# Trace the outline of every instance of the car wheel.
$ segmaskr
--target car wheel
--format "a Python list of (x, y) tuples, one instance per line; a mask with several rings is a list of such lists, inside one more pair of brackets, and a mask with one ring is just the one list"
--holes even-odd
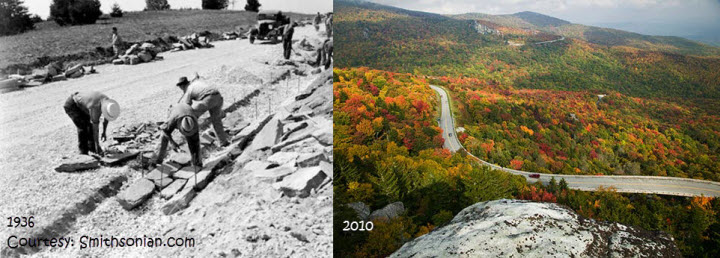
[(250, 45), (251, 44), (253, 44), (255, 40), (255, 36), (253, 35), (252, 34), (249, 38)]

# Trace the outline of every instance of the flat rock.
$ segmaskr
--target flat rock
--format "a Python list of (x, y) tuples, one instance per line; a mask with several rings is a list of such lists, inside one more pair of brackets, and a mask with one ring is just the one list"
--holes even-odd
[(151, 180), (159, 179), (162, 177), (172, 177), (176, 171), (178, 171), (182, 166), (176, 163), (172, 162), (166, 162), (157, 167), (147, 174), (146, 173), (145, 178), (147, 178)]
[(184, 187), (180, 192), (176, 194), (169, 200), (165, 204), (162, 208), (163, 213), (166, 215), (170, 215), (175, 213), (188, 207), (193, 198), (196, 196), (196, 192), (193, 187)]
[(292, 139), (289, 139), (285, 141), (279, 143), (273, 146), (272, 146), (271, 150), (274, 152), (277, 152), (288, 146), (302, 141), (313, 137), (309, 134), (304, 134), (306, 135), (299, 136)]
[(237, 141), (241, 139), (245, 139), (253, 137), (273, 118), (274, 114), (270, 114), (261, 119), (253, 121), (250, 125), (244, 128), (232, 138), (232, 141)]
[(118, 203), (125, 209), (129, 210), (133, 209), (141, 204), (151, 195), (155, 188), (155, 184), (149, 180), (142, 178), (133, 183), (132, 185), (121, 192), (117, 196)]
[(356, 213), (358, 217), (358, 219), (363, 220), (367, 220), (367, 219), (370, 214), (370, 207), (365, 204), (361, 202), (354, 202), (356, 203), (351, 203), (347, 204), (347, 206), (353, 209)]
[(372, 212), (369, 217), (369, 220), (390, 220), (395, 218), (402, 214), (405, 210), (404, 206), (402, 202), (396, 202), (389, 204), (381, 209)]
[(306, 135), (311, 135), (315, 132), (319, 130), (317, 127), (308, 125), (308, 126), (293, 131), (286, 134), (281, 137), (280, 141), (286, 141), (289, 139), (293, 139), (305, 136)]
[(185, 166), (191, 163), (191, 157), (189, 153), (173, 153), (170, 157), (169, 159), (174, 162), (180, 165)]
[(263, 161), (258, 160), (254, 160), (249, 162), (243, 166), (243, 170), (251, 171), (264, 170), (270, 165), (271, 165), (271, 163)]
[(297, 169), (293, 167), (287, 166), (280, 166), (274, 168), (254, 171), (253, 176), (257, 178), (267, 178), (272, 179), (273, 182), (281, 180), (287, 176), (295, 172)]
[(199, 191), (205, 188), (210, 181), (211, 181), (214, 174), (213, 170), (205, 169), (198, 173), (196, 177), (192, 177), (188, 179), (187, 184), (187, 186), (193, 188), (197, 191)]
[(246, 121), (241, 121), (229, 130), (230, 132), (230, 134), (234, 135), (239, 133), (247, 127), (250, 126), (251, 123)]
[(333, 164), (330, 163), (325, 161), (321, 161), (319, 165), (324, 173), (331, 179), (333, 179)]
[(155, 185), (158, 189), (163, 189), (169, 185), (175, 180), (169, 177), (161, 177), (163, 178), (155, 179), (150, 179)]
[(277, 164), (281, 164), (281, 165), (289, 162), (297, 158), (300, 154), (296, 152), (277, 152), (267, 158), (267, 161)]
[(58, 172), (73, 172), (86, 170), (100, 168), (100, 162), (92, 156), (86, 155), (76, 155), (64, 160), (62, 164), (54, 169)]
[(304, 153), (300, 155), (299, 156), (297, 160), (297, 165), (300, 167), (310, 167), (319, 165), (321, 161), (326, 160), (324, 153), (318, 152), (316, 153)]
[(102, 163), (106, 165), (117, 165), (122, 162), (129, 160), (137, 156), (140, 153), (137, 151), (127, 151), (129, 152), (119, 153), (112, 153), (108, 154), (104, 157), (101, 160)]
[(288, 121), (299, 122), (303, 120), (305, 120), (313, 113), (310, 111), (307, 111), (303, 112), (297, 112), (291, 113), (286, 117), (282, 120), (284, 121)]
[[(193, 177), (195, 173), (194, 167), (192, 166), (186, 166), (181, 169), (173, 174), (174, 179), (175, 178), (182, 179), (187, 179)], [(202, 168), (198, 168), (198, 173), (201, 169)]]
[(259, 131), (250, 144), (250, 146), (245, 150), (248, 151), (263, 150), (271, 147), (277, 143), (282, 131), (283, 126), (278, 119), (273, 118)]
[(328, 146), (334, 145), (333, 144), (333, 136), (332, 121), (329, 121), (329, 120), (317, 126), (321, 130), (318, 130), (314, 131), (312, 135), (322, 144)]
[(183, 179), (175, 179), (171, 184), (166, 187), (160, 192), (160, 196), (165, 199), (168, 199), (175, 195), (176, 193), (182, 189), (185, 184), (186, 184), (187, 180)]
[(308, 123), (304, 121), (300, 122), (295, 122), (284, 124), (283, 133), (283, 135), (286, 135), (293, 132), (306, 128), (308, 125)]
[(303, 168), (292, 174), (284, 178), (283, 181), (275, 183), (273, 186), (283, 192), (286, 196), (291, 197), (297, 196), (303, 198), (309, 196), (312, 189), (316, 189), (323, 181), (327, 176), (322, 172), (320, 167), (311, 167), (309, 168)]
[(206, 170), (212, 170), (216, 168), (219, 164), (220, 165), (231, 158), (227, 154), (229, 153), (223, 152), (219, 153), (216, 154), (216, 155), (205, 160), (203, 165), (204, 165), (203, 169)]

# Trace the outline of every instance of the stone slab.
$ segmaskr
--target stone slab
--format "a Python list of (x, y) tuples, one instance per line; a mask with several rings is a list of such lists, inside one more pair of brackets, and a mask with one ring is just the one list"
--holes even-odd
[(190, 164), (191, 160), (190, 154), (188, 153), (173, 153), (170, 157), (169, 159), (175, 163), (176, 163), (183, 166)]
[(281, 150), (285, 147), (299, 142), (312, 137), (310, 134), (306, 134), (301, 136), (281, 142), (271, 147), (271, 149), (273, 152), (277, 152)]
[(284, 166), (280, 166), (274, 168), (262, 170), (258, 170), (253, 172), (253, 176), (257, 178), (265, 178), (272, 179), (273, 182), (281, 180), (289, 175), (293, 174), (296, 170), (296, 168), (292, 167)]
[(170, 215), (175, 213), (188, 207), (190, 202), (193, 200), (197, 193), (193, 187), (184, 187), (180, 192), (175, 194), (170, 200), (163, 205), (162, 210), (165, 215)]
[(317, 166), (319, 165), (321, 161), (326, 160), (325, 155), (325, 154), (321, 152), (317, 152), (315, 153), (304, 153), (300, 155), (299, 156), (297, 160), (297, 165), (300, 167), (308, 167)]
[(267, 161), (270, 162), (277, 164), (281, 164), (279, 165), (285, 164), (297, 158), (300, 154), (301, 153), (293, 152), (277, 152), (267, 158)]
[(275, 188), (283, 192), (287, 196), (292, 197), (297, 196), (303, 198), (308, 197), (312, 189), (315, 189), (321, 185), (323, 181), (327, 176), (320, 167), (311, 167), (309, 168), (303, 168), (292, 174), (286, 177), (280, 182), (273, 184)]
[(119, 204), (126, 210), (130, 210), (138, 206), (144, 202), (153, 192), (155, 188), (155, 184), (149, 180), (142, 178), (133, 183), (132, 185), (121, 192), (117, 195), (117, 199)]
[(277, 143), (279, 138), (281, 135), (283, 126), (281, 122), (277, 119), (273, 118), (257, 133), (252, 141), (246, 151), (264, 150), (271, 147)]
[(164, 189), (174, 181), (176, 180), (169, 177), (163, 177), (162, 180), (159, 179), (155, 180), (151, 180), (155, 183), (155, 187), (156, 185), (159, 191), (160, 190)]
[(147, 174), (146, 173), (145, 178), (147, 178), (151, 180), (159, 179), (162, 177), (172, 177), (181, 167), (182, 166), (178, 164), (173, 162), (166, 162), (157, 167)]
[(264, 170), (270, 165), (271, 165), (271, 163), (263, 161), (255, 160), (249, 162), (243, 166), (243, 170), (251, 171)]
[(245, 138), (253, 137), (255, 135), (272, 119), (274, 114), (273, 114), (265, 116), (263, 119), (261, 119), (253, 121), (250, 125), (246, 127), (237, 134), (232, 138), (232, 141), (236, 141)]
[(108, 154), (100, 160), (103, 164), (112, 166), (113, 165), (117, 165), (123, 162), (131, 159), (137, 156), (140, 153), (137, 151), (127, 151), (129, 152), (119, 153), (114, 153)]
[(321, 161), (319, 165), (322, 171), (331, 179), (333, 179), (333, 164), (330, 163), (325, 161)]
[(187, 187), (189, 187), (193, 188), (197, 191), (199, 191), (205, 188), (209, 182), (213, 179), (214, 174), (213, 170), (206, 170), (208, 169), (200, 171), (197, 175), (197, 177), (192, 177), (187, 180)]
[(185, 184), (186, 184), (187, 180), (183, 179), (176, 179), (171, 184), (166, 187), (160, 192), (160, 196), (165, 199), (169, 199), (182, 189)]
[[(181, 169), (173, 174), (173, 177), (179, 179), (187, 179), (193, 177), (195, 173), (194, 168), (193, 166), (186, 166)], [(198, 172), (203, 169), (199, 168), (198, 167)]]
[(73, 172), (86, 170), (100, 168), (100, 162), (92, 156), (86, 155), (76, 155), (66, 159), (62, 160), (62, 164), (55, 168), (55, 171), (60, 172)]

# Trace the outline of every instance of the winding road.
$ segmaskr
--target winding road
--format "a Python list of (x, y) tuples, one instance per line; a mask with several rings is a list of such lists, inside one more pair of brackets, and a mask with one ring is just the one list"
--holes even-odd
[[(705, 196), (720, 197), (720, 183), (711, 181), (682, 178), (651, 176), (609, 176), (549, 174), (545, 174), (515, 170), (499, 166), (480, 159), (466, 151), (471, 156), (478, 160), (480, 164), (488, 166), (492, 168), (508, 172), (513, 174), (525, 176), (529, 182), (540, 181), (546, 185), (553, 177), (558, 181), (563, 178), (568, 183), (568, 187), (572, 189), (587, 191), (594, 191), (601, 187), (605, 188), (612, 187), (616, 188), (617, 192), (632, 193), (658, 194), (680, 196)], [(440, 127), (443, 129), (444, 147), (454, 152), (465, 149), (456, 137), (454, 122), (450, 108), (449, 99), (448, 95), (443, 88), (433, 85), (429, 86), (439, 94), (441, 103), (441, 116), (439, 120)], [(539, 179), (529, 177), (530, 174), (540, 174)]]

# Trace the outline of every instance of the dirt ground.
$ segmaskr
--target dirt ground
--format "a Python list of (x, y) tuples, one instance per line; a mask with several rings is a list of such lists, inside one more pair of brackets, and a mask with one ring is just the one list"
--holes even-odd
[[(240, 112), (252, 120), (257, 115), (265, 114), (307, 84), (313, 78), (292, 75), (276, 84), (269, 86), (258, 83), (273, 80), (281, 74), (280, 68), (271, 64), (281, 57), (282, 44), (257, 44), (250, 46), (248, 40), (215, 42), (215, 48), (161, 54), (165, 59), (133, 66), (125, 65), (116, 66), (106, 65), (96, 67), (98, 74), (88, 75), (82, 78), (63, 81), (0, 95), (0, 170), (3, 178), (0, 182), (0, 205), (3, 211), (3, 217), (16, 216), (35, 216), (35, 228), (3, 230), (0, 239), (6, 239), (11, 234), (27, 236), (57, 220), (63, 211), (75, 206), (77, 201), (86, 197), (118, 175), (128, 175), (130, 183), (137, 175), (133, 175), (125, 168), (106, 168), (78, 173), (57, 173), (53, 169), (63, 157), (78, 151), (75, 128), (61, 106), (70, 94), (77, 91), (98, 90), (117, 100), (123, 109), (119, 119), (110, 123), (108, 131), (120, 125), (146, 121), (162, 121), (166, 118), (168, 105), (177, 101), (182, 93), (174, 86), (180, 76), (193, 76), (196, 72), (207, 79), (216, 83), (224, 97), (226, 107), (257, 89), (261, 89), (261, 94), (253, 99), (258, 104), (240, 108)], [(112, 198), (107, 198), (91, 216), (77, 218), (76, 229), (102, 232), (109, 227), (101, 225), (116, 225), (126, 220), (122, 216), (139, 215), (126, 212), (122, 215), (109, 216), (102, 211), (120, 208)], [(131, 228), (140, 234), (147, 228), (163, 223), (170, 223), (171, 218), (161, 217), (159, 222), (142, 220), (144, 223), (132, 223), (116, 229), (127, 234)], [(312, 27), (296, 28), (296, 40), (305, 36), (319, 37)], [(273, 200), (258, 198), (255, 202), (262, 207)], [(244, 78), (232, 78), (239, 71), (248, 73)], [(63, 253), (71, 257), (83, 253)], [(240, 198), (231, 202), (250, 201)], [(332, 203), (332, 196), (330, 192), (328, 201)], [(108, 234), (113, 234), (113, 230), (108, 230)], [(229, 254), (233, 250), (224, 250)]]

